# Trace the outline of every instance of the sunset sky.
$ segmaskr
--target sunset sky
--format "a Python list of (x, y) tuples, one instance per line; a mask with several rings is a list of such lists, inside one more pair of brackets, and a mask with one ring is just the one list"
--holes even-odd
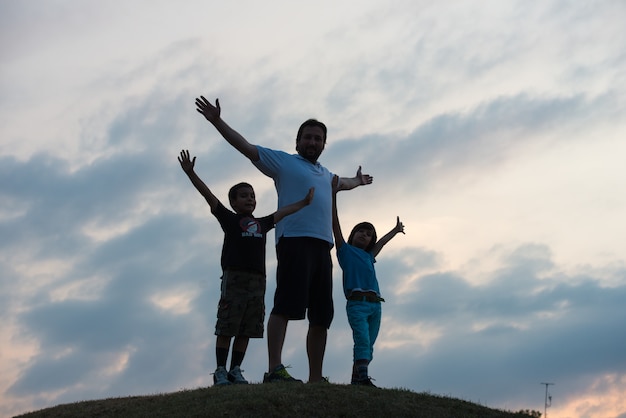
[[(407, 233), (392, 240), (377, 257), (376, 269), (384, 298), (383, 321), (370, 370), (377, 386), (444, 395), (507, 410), (533, 409), (544, 413), (545, 382), (550, 382), (550, 418), (626, 418), (626, 116), (626, 5), (625, 1), (393, 0), (239, 1), (91, 0), (0, 0), (0, 417), (75, 401), (170, 392), (210, 386), (215, 365), (214, 324), (219, 295), (221, 228), (175, 159), (182, 148), (197, 156), (196, 172), (225, 204), (229, 187), (242, 180), (253, 184), (257, 195), (257, 217), (274, 212), (277, 200), (273, 182), (233, 149), (195, 109), (195, 97), (220, 98), (223, 119), (252, 143), (295, 153), (295, 134), (301, 122), (313, 116), (328, 125), (328, 143), (319, 161), (336, 174), (353, 177), (360, 164), (375, 183), (338, 195), (339, 215), (345, 231), (364, 219), (373, 223), (381, 237), (400, 217)], [(349, 383), (353, 344), (345, 313), (340, 267), (334, 262), (335, 319), (330, 329), (324, 371), (332, 383)], [(305, 379), (308, 372), (303, 341), (307, 323), (290, 322), (283, 358), (293, 376)], [(252, 340), (242, 368), (249, 381), (259, 382), (267, 366), (266, 340)], [(272, 307), (276, 262), (273, 232), (268, 240), (266, 307)]]

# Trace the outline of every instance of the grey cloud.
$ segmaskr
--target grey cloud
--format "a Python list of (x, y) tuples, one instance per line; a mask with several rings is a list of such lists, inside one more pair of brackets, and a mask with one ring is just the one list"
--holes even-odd
[[(385, 384), (446, 393), (495, 405), (512, 399), (510, 394), (517, 387), (524, 387), (515, 398), (520, 407), (533, 401), (527, 388), (546, 379), (557, 380), (563, 395), (576, 393), (589, 385), (589, 380), (599, 373), (626, 373), (626, 360), (623, 355), (626, 339), (621, 329), (626, 317), (622, 307), (626, 292), (626, 286), (605, 287), (594, 277), (578, 276), (564, 277), (562, 273), (549, 273), (555, 267), (550, 260), (549, 249), (541, 246), (527, 245), (514, 250), (507, 259), (509, 265), (493, 272), (491, 281), (482, 285), (471, 285), (463, 276), (450, 272), (419, 276), (415, 290), (385, 304), (385, 317), (396, 325), (404, 324), (408, 330), (411, 325), (420, 324), (442, 330), (443, 335), (426, 349), (404, 348), (380, 350), (372, 367), (392, 368), (382, 376)], [(626, 279), (625, 271), (616, 273)], [(535, 262), (536, 268), (524, 267)]]
[(85, 222), (103, 217), (105, 212), (111, 223), (125, 218), (144, 193), (148, 193), (158, 184), (161, 168), (153, 159), (138, 155), (123, 155), (113, 159), (101, 160), (74, 173), (70, 173), (67, 162), (48, 155), (37, 155), (22, 164), (11, 158), (5, 158), (3, 171), (0, 176), (7, 187), (3, 187), (3, 194), (21, 202), (27, 209), (23, 215), (3, 225), (17, 239), (39, 244), (41, 251), (51, 254), (76, 250), (85, 244), (84, 240), (77, 235), (77, 229), (83, 226)]
[(57, 359), (51, 357), (43, 356), (35, 359), (36, 367), (36, 372), (31, 369), (9, 388), (8, 393), (16, 395), (29, 395), (35, 393), (58, 390), (60, 388), (69, 388), (85, 380), (87, 376), (94, 366), (94, 361), (98, 363), (98, 356), (90, 355), (84, 351), (79, 353)]
[(419, 271), (440, 269), (442, 261), (442, 255), (426, 248), (421, 247), (419, 248), (403, 248), (401, 256), (404, 262), (386, 262), (387, 258), (386, 252), (377, 258), (377, 276), (381, 282), (385, 282), (392, 289), (403, 282), (408, 278), (415, 276)]
[(464, 113), (453, 112), (439, 115), (417, 127), (405, 137), (391, 137), (375, 134), (356, 139), (349, 138), (333, 143), (332, 152), (323, 155), (325, 163), (337, 171), (351, 161), (350, 165), (359, 164), (369, 168), (376, 178), (383, 179), (387, 185), (410, 185), (414, 194), (424, 188), (432, 187), (443, 182), (456, 181), (461, 186), (485, 175), (492, 175), (508, 162), (538, 145), (549, 146), (538, 142), (558, 131), (578, 130), (583, 119), (594, 118), (608, 122), (614, 118), (611, 114), (599, 114), (597, 110), (607, 106), (598, 106), (600, 102), (616, 105), (615, 98), (611, 95), (595, 98), (582, 96), (538, 98), (523, 94), (516, 96), (505, 96), (494, 99)]
[[(56, 389), (71, 389), (73, 385), (93, 379), (95, 375), (100, 374), (93, 386), (86, 394), (93, 398), (105, 393), (126, 394), (138, 390), (149, 391), (189, 383), (189, 375), (196, 375), (207, 368), (198, 369), (193, 359), (206, 366), (207, 356), (203, 349), (211, 335), (210, 326), (206, 323), (207, 311), (206, 302), (219, 294), (219, 281), (216, 273), (210, 281), (204, 280), (212, 271), (219, 272), (219, 263), (207, 264), (201, 251), (185, 249), (193, 225), (176, 222), (172, 217), (149, 222), (111, 245), (128, 250), (119, 252), (109, 259), (102, 259), (97, 255), (79, 265), (78, 270), (90, 274), (89, 268), (112, 275), (96, 300), (85, 301), (67, 300), (34, 305), (18, 316), (26, 331), (39, 342), (43, 350), (27, 367), (11, 389), (11, 393), (19, 394), (44, 392), (52, 388), (45, 385), (47, 375), (65, 369), (64, 378), (56, 382)], [(166, 291), (181, 285), (194, 291), (191, 311), (186, 314), (175, 314), (158, 309), (149, 299), (154, 293)], [(130, 351), (128, 362), (120, 376), (106, 377), (98, 370), (113, 363), (112, 356), (124, 350)], [(58, 353), (70, 349), (68, 356), (57, 358)], [(75, 399), (75, 394), (68, 393), (63, 399)], [(218, 256), (212, 256), (211, 260), (219, 260)], [(80, 272), (75, 272), (74, 277), (80, 277)], [(181, 262), (176, 264), (177, 255)]]
[[(3, 317), (10, 316), (22, 325), (22, 336), (38, 342), (42, 349), (26, 366), (7, 393), (18, 396), (35, 395), (37, 405), (46, 406), (47, 391), (66, 392), (58, 396), (57, 401), (75, 401), (78, 392), (88, 399), (114, 393), (121, 396), (131, 392), (181, 387), (190, 381), (189, 377), (206, 370), (208, 358), (204, 349), (212, 333), (206, 303), (219, 293), (219, 247), (222, 232), (216, 222), (207, 229), (200, 228), (197, 222), (177, 212), (176, 206), (163, 204), (164, 209), (148, 215), (128, 231), (102, 243), (83, 237), (82, 228), (90, 222), (105, 219), (110, 226), (127, 220), (146, 196), (162, 187), (182, 190), (162, 199), (201, 199), (175, 164), (165, 165), (160, 151), (150, 153), (129, 153), (95, 161), (71, 173), (63, 160), (40, 154), (23, 163), (5, 157), (0, 174), (3, 180), (2, 196), (15, 201), (27, 209), (23, 215), (0, 223), (0, 228), (13, 239), (2, 242), (11, 254), (30, 254), (34, 263), (41, 257), (63, 259), (68, 253), (77, 260), (63, 276), (51, 271), (47, 283), (26, 294), (20, 288), (19, 275), (7, 266), (3, 270), (2, 281), (11, 281), (1, 296), (9, 300), (21, 293), (22, 302), (18, 312), (13, 304), (3, 304)], [(192, 290), (191, 311), (186, 314), (177, 314), (157, 308), (150, 300), (151, 296), (178, 288)], [(86, 300), (70, 298), (54, 302), (49, 295), (65, 286), (96, 277), (99, 283), (92, 284), (101, 290)], [(103, 369), (113, 364), (115, 356), (127, 349), (130, 353), (123, 377), (107, 377)], [(79, 382), (84, 389), (75, 389)]]

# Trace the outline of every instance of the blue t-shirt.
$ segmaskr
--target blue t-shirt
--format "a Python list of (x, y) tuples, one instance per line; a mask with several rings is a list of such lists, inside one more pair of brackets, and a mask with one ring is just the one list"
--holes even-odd
[(343, 287), (345, 296), (348, 298), (353, 291), (374, 292), (380, 297), (380, 293), (379, 286), (374, 267), (375, 259), (371, 253), (347, 243), (345, 243), (337, 249), (337, 259), (343, 271)]
[(332, 245), (333, 241), (332, 230), (332, 182), (333, 174), (319, 163), (313, 163), (297, 154), (289, 154), (285, 152), (258, 146), (259, 160), (252, 163), (264, 174), (273, 178), (278, 196), (278, 208), (291, 204), (304, 198), (311, 187), (315, 187), (315, 193), (311, 204), (296, 212), (284, 218), (276, 224), (276, 244), (281, 237), (311, 237), (321, 239), (328, 242)]

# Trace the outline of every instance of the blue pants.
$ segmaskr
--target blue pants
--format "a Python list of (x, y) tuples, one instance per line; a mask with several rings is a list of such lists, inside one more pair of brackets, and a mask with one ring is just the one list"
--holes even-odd
[(353, 352), (353, 360), (366, 360), (371, 361), (373, 358), (373, 347), (378, 335), (380, 327), (382, 310), (380, 302), (354, 301), (348, 299), (346, 307), (347, 315), (349, 323), (352, 329), (354, 345)]

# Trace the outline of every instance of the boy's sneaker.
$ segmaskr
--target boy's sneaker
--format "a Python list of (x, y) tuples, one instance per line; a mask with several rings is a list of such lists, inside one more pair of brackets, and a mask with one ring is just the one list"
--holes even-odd
[(228, 373), (224, 367), (219, 365), (213, 374), (214, 385), (219, 386), (227, 385), (231, 385), (231, 383), (228, 378)]
[(243, 377), (242, 372), (239, 366), (235, 366), (234, 368), (229, 371), (227, 377), (229, 382), (233, 383), (234, 384), (248, 384), (248, 381)]
[(264, 383), (285, 382), (290, 382), (303, 383), (302, 381), (294, 378), (287, 372), (286, 367), (281, 364), (275, 368), (271, 373), (265, 373), (263, 381)]

